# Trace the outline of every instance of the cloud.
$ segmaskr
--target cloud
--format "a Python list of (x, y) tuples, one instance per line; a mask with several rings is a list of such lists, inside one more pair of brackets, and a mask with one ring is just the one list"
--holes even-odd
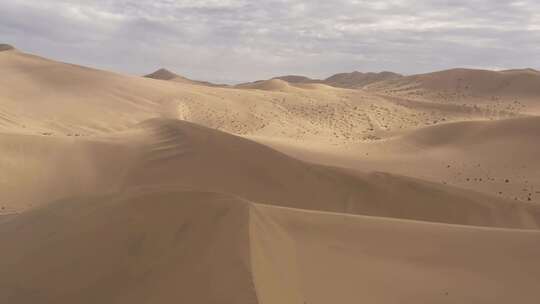
[(510, 1), (494, 0), (391, 0), (385, 1), (343, 0), (328, 1), (318, 0), (139, 0), (95, 1), (59, 0), (0, 0), (0, 37), (24, 50), (67, 61), (137, 74), (144, 73), (163, 66), (195, 78), (223, 81), (238, 81), (265, 78), (280, 74), (297, 73), (320, 78), (339, 71), (361, 70), (366, 71), (390, 70), (410, 74), (460, 66), (521, 67), (540, 67), (540, 3), (535, 0)]

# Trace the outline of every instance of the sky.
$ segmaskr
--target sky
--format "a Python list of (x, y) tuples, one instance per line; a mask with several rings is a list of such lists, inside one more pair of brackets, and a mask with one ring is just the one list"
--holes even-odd
[(54, 59), (130, 74), (146, 74), (163, 67), (192, 78), (228, 83), (270, 78), (279, 75), (293, 74), (324, 78), (336, 73), (356, 70), (365, 72), (392, 71), (404, 74), (414, 74), (459, 67), (494, 69), (519, 68), (540, 68), (540, 0), (390, 0), (386, 1), (340, 0), (131, 0), (0, 0), (0, 43), (9, 43), (23, 51)]

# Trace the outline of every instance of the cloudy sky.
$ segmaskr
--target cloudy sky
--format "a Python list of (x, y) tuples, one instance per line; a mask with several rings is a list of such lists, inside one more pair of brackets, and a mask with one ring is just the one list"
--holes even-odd
[(408, 74), (425, 72), (455, 67), (470, 67), (495, 69), (528, 67), (540, 68), (540, 0), (389, 0), (385, 1), (343, 0), (64, 0), (0, 0), (0, 42), (13, 44), (21, 50), (65, 61), (134, 74), (142, 74), (164, 67), (193, 78), (226, 82), (261, 79), (284, 74), (301, 74), (314, 77), (325, 77), (337, 72), (357, 70), (362, 71), (378, 71), (387, 70)]

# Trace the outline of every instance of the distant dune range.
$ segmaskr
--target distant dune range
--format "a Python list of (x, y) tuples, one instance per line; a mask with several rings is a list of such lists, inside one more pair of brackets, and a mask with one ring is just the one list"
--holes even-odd
[[(81, 193), (116, 192), (125, 188), (162, 185), (168, 185), (197, 190), (231, 194), (267, 204), (306, 209), (411, 219), (459, 224), (524, 228), (538, 228), (540, 220), (537, 216), (540, 207), (530, 204), (504, 200), (409, 178), (380, 173), (368, 173), (350, 172), (344, 169), (325, 167), (302, 162), (257, 143), (221, 132), (178, 120), (156, 119), (143, 122), (141, 126), (129, 132), (107, 139), (64, 142), (47, 137), (40, 143), (26, 136), (22, 138), (3, 138), (4, 142), (15, 145), (21, 150), (26, 150), (35, 163), (32, 169), (33, 175), (11, 173), (15, 183), (8, 193), (13, 192), (14, 199), (20, 197), (38, 204)], [(28, 184), (39, 184), (43, 189), (33, 189), (36, 197), (29, 197)], [(55, 169), (59, 175), (52, 182), (46, 173)], [(54, 158), (59, 151), (67, 155), (62, 158)]]
[(496, 72), (460, 69), (406, 77), (392, 73), (344, 73), (320, 81), (301, 76), (288, 76), (234, 86), (223, 86), (189, 79), (162, 69), (145, 77), (129, 76), (52, 61), (0, 44), (0, 222), (0, 303), (152, 303), (177, 301), (199, 303), (536, 303), (540, 278), (540, 198), (539, 83), (538, 71), (518, 70)]
[(397, 90), (401, 87), (413, 84), (417, 84), (417, 88), (437, 93), (442, 92), (453, 94), (457, 97), (495, 97), (508, 97), (516, 99), (526, 98), (530, 97), (537, 98), (540, 93), (540, 88), (537, 86), (540, 81), (540, 72), (533, 69), (521, 69), (498, 71), (479, 70), (467, 69), (454, 69), (450, 70), (418, 75), (388, 79), (384, 79), (384, 82), (373, 84), (373, 88), (382, 87), (393, 87)]
[[(293, 84), (323, 84), (334, 87), (352, 89), (358, 89), (373, 83), (388, 80), (398, 79), (402, 77), (402, 75), (396, 73), (388, 72), (372, 73), (374, 72), (364, 73), (356, 71), (349, 73), (341, 73), (333, 75), (323, 80), (316, 79), (312, 79), (308, 77), (297, 75), (289, 75), (272, 78), (270, 81), (275, 80), (281, 80)], [(239, 84), (238, 87), (248, 87), (265, 81), (258, 81), (251, 83)]]
[(150, 74), (144, 76), (144, 77), (149, 78), (160, 80), (174, 81), (177, 82), (191, 84), (196, 85), (213, 86), (217, 86), (226, 87), (226, 85), (218, 84), (214, 84), (209, 82), (203, 81), (192, 80), (182, 76), (176, 74), (166, 69), (162, 68)]
[(380, 92), (386, 95), (447, 103), (473, 103), (479, 106), (487, 107), (501, 111), (505, 110), (518, 111), (536, 115), (540, 114), (540, 107), (538, 101), (540, 94), (540, 72), (533, 69), (520, 69), (497, 71), (466, 69), (454, 69), (450, 70), (404, 77), (397, 79), (392, 79), (368, 85), (367, 89), (374, 92)]

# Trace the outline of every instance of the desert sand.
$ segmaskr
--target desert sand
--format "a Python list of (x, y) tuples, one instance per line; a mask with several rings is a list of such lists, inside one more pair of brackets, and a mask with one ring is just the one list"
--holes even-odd
[(392, 73), (343, 73), (321, 80), (291, 75), (227, 87), (194, 80), (163, 69), (143, 77), (103, 71), (55, 61), (22, 52), (10, 46), (0, 45), (0, 303), (362, 303), (537, 303), (540, 296), (540, 161), (540, 72), (533, 70), (486, 71), (461, 69), (409, 76)]

